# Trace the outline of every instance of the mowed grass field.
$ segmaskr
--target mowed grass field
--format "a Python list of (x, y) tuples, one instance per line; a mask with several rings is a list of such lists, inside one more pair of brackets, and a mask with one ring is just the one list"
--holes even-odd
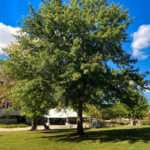
[(131, 128), (133, 129), (125, 128), (106, 129), (94, 130), (86, 130), (86, 135), (81, 138), (76, 135), (74, 130), (52, 130), (47, 132), (45, 131), (40, 131), (34, 132), (28, 131), (24, 132), (1, 132), (0, 135), (0, 150), (150, 150), (150, 127), (143, 127), (141, 128)]
[(28, 125), (26, 124), (0, 124), (0, 128), (21, 128), (28, 127)]

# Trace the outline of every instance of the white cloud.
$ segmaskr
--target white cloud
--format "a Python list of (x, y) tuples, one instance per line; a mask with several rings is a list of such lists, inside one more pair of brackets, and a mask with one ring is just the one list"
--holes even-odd
[(5, 48), (11, 43), (15, 41), (15, 39), (14, 35), (18, 34), (16, 33), (21, 29), (17, 27), (11, 27), (13, 26), (6, 25), (2, 23), (0, 23), (0, 55), (7, 55), (6, 52), (5, 52), (1, 49)]
[(148, 25), (141, 25), (137, 31), (138, 32), (133, 33), (133, 38), (132, 47), (133, 51), (132, 53), (133, 57), (137, 58), (138, 59), (145, 59), (149, 57), (149, 55), (148, 55), (142, 51), (144, 49), (150, 47), (150, 24)]
[(150, 89), (145, 89), (144, 93), (145, 92), (146, 93), (150, 93)]

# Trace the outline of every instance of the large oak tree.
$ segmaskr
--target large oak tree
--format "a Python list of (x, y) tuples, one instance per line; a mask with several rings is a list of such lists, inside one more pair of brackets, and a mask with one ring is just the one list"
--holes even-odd
[[(51, 103), (54, 96), (58, 98), (61, 103), (71, 106), (77, 111), (78, 117), (78, 132), (81, 136), (83, 133), (83, 111), (86, 104), (93, 104), (98, 105), (106, 103), (112, 103), (120, 99), (121, 94), (128, 86), (132, 79), (139, 86), (143, 88), (145, 83), (143, 78), (137, 71), (133, 69), (133, 65), (135, 62), (123, 48), (122, 45), (127, 39), (127, 35), (126, 30), (130, 22), (130, 20), (127, 12), (117, 5), (113, 4), (109, 4), (106, 0), (71, 0), (66, 3), (59, 0), (45, 0), (37, 12), (31, 8), (31, 13), (25, 20), (22, 27), (22, 33), (18, 38), (16, 49), (12, 51), (8, 49), (9, 59), (7, 67), (11, 75), (16, 78), (19, 82), (17, 90), (20, 84), (19, 93), (22, 93), (16, 95), (21, 98), (20, 100), (24, 102), (36, 103), (33, 105), (26, 105), (29, 103), (24, 103), (31, 112), (28, 106), (39, 106), (36, 108), (47, 108), (44, 104)], [(115, 68), (111, 67), (115, 65)]]

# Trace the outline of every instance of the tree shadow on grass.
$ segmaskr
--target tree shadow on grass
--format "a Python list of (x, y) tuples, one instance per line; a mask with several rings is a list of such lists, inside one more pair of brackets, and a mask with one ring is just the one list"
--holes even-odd
[(50, 129), (48, 130), (43, 130), (39, 132), (42, 133), (49, 133), (47, 134), (54, 133), (69, 133), (77, 131), (74, 129)]
[[(132, 129), (110, 129), (106, 130), (92, 131), (86, 131), (85, 135), (81, 137), (80, 137), (75, 133), (71, 130), (72, 131), (66, 130), (61, 130), (63, 131), (57, 130), (56, 132), (54, 131), (46, 132), (49, 133), (48, 136), (44, 136), (40, 138), (42, 138), (55, 139), (56, 141), (71, 142), (80, 142), (84, 141), (103, 142), (116, 142), (127, 141), (132, 144), (133, 143), (140, 141), (147, 143), (150, 141), (150, 128), (136, 128)], [(50, 134), (52, 133), (57, 133), (55, 134)]]

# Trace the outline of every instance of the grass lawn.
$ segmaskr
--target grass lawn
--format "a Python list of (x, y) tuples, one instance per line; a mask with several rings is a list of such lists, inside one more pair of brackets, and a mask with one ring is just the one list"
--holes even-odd
[(85, 136), (81, 138), (80, 138), (75, 134), (73, 130), (53, 130), (46, 132), (47, 131), (29, 132), (31, 131), (25, 132), (14, 132), (8, 133), (6, 132), (0, 133), (0, 150), (149, 150), (150, 148), (150, 127), (142, 127), (144, 128), (130, 129), (125, 128), (113, 129), (109, 129), (91, 130), (87, 130)]
[(0, 128), (21, 128), (28, 127), (28, 125), (26, 124), (0, 124)]

